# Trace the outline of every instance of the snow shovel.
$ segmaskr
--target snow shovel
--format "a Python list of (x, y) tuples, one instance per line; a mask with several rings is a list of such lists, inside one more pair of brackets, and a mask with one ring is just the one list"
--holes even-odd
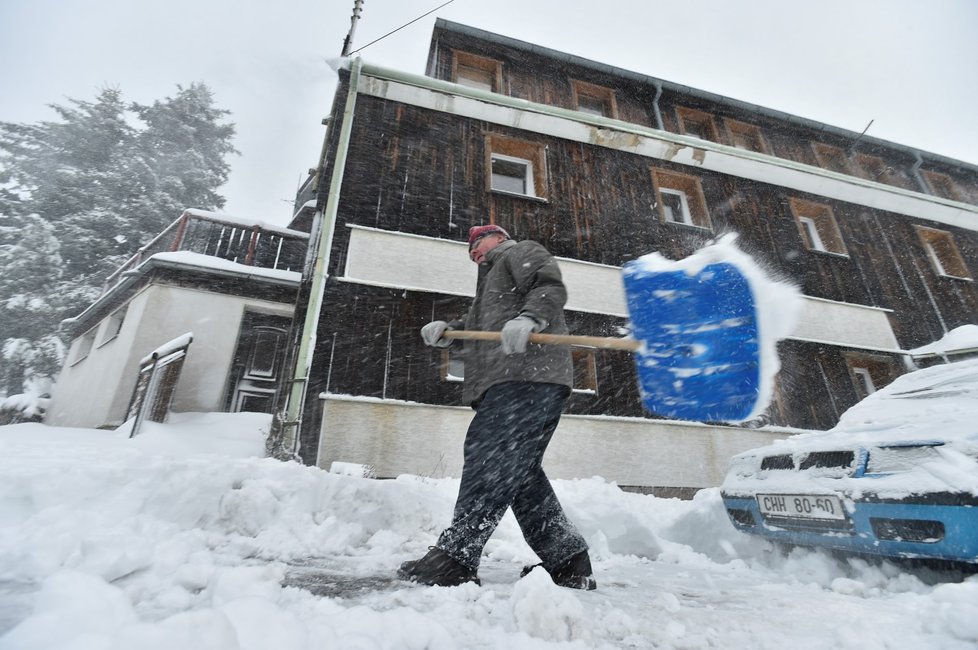
[[(682, 420), (738, 422), (753, 416), (761, 394), (761, 377), (757, 311), (749, 280), (737, 265), (725, 260), (707, 264), (692, 272), (688, 270), (660, 270), (645, 263), (640, 259), (625, 264), (622, 270), (626, 301), (631, 325), (631, 338), (544, 334), (530, 334), (529, 341), (542, 344), (577, 345), (634, 352), (640, 393), (646, 410), (663, 416)], [(501, 340), (500, 332), (454, 330), (445, 332), (443, 337), (456, 339)]]

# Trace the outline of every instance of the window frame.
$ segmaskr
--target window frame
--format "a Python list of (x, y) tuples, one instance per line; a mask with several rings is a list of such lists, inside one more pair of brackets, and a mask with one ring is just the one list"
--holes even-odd
[(844, 357), (847, 372), (858, 400), (860, 401), (889, 384), (896, 378), (897, 373), (893, 359), (879, 355), (851, 352), (845, 352)]
[[(654, 189), (656, 202), (652, 207), (658, 214), (659, 221), (663, 224), (674, 224), (686, 227), (712, 231), (713, 227), (706, 200), (703, 192), (701, 179), (693, 175), (656, 168), (652, 168), (651, 173)], [(685, 196), (685, 206), (688, 210), (689, 222), (676, 221), (668, 219), (662, 194), (663, 189)]]
[(854, 164), (856, 175), (866, 180), (887, 184), (892, 184), (892, 168), (879, 156), (857, 152), (854, 156)]
[[(545, 146), (531, 141), (517, 139), (497, 134), (487, 134), (485, 148), (485, 180), (487, 192), (545, 202), (547, 201), (548, 178)], [(524, 182), (530, 193), (520, 193), (501, 188), (494, 187), (493, 163), (495, 159), (511, 162), (528, 163), (527, 176)]]
[(689, 205), (689, 200), (687, 195), (684, 191), (672, 188), (664, 187), (660, 187), (659, 192), (660, 198), (664, 195), (673, 195), (679, 197), (681, 220), (670, 218), (670, 214), (674, 217), (676, 212), (669, 206), (665, 200), (662, 200), (662, 216), (665, 222), (694, 226), (692, 214)]
[[(770, 148), (759, 126), (730, 118), (723, 117), (723, 122), (727, 135), (728, 140), (730, 145), (736, 148), (763, 154), (770, 155)], [(755, 141), (757, 147), (739, 146), (737, 141), (739, 137), (746, 137)]]
[(464, 68), (480, 71), (487, 74), (491, 80), (489, 92), (500, 93), (502, 86), (502, 63), (495, 59), (460, 50), (452, 50), (452, 62), (451, 79), (453, 83), (480, 90), (487, 90), (481, 85), (467, 83), (460, 78), (459, 69)]
[(846, 175), (854, 175), (852, 169), (846, 150), (840, 147), (819, 142), (812, 142), (811, 146), (819, 167), (827, 170)]
[[(678, 119), (680, 128), (682, 134), (704, 140), (714, 142), (719, 142), (719, 134), (714, 117), (713, 115), (703, 110), (680, 106), (675, 108)], [(691, 133), (689, 128), (695, 125), (701, 125), (709, 137), (703, 137), (695, 133)]]
[[(611, 88), (588, 82), (571, 79), (571, 85), (573, 104), (576, 110), (587, 114), (614, 119), (619, 119), (618, 109), (615, 90)], [(604, 107), (602, 111), (597, 112), (581, 107), (581, 96), (590, 98)]]
[[(491, 177), (490, 184), (492, 191), (536, 198), (534, 182), (534, 168), (533, 161), (523, 158), (496, 153), (492, 153), (490, 161), (490, 171)], [(497, 161), (519, 165), (523, 167), (524, 172), (521, 179), (525, 191), (516, 191), (497, 186), (496, 181), (497, 177), (506, 178), (521, 178), (516, 175), (509, 175), (497, 172), (494, 165)]]
[[(598, 380), (597, 373), (596, 348), (587, 346), (571, 346), (571, 351), (573, 368), (572, 393), (598, 396)], [(579, 379), (583, 379), (583, 385), (578, 384)]]
[[(939, 276), (963, 280), (973, 281), (973, 276), (958, 248), (952, 234), (948, 231), (917, 225), (915, 228), (924, 251), (934, 270)], [(944, 244), (946, 252), (944, 256), (935, 246), (937, 242)]]
[[(808, 250), (815, 252), (842, 257), (849, 257), (845, 240), (839, 227), (832, 208), (828, 205), (800, 199), (792, 197), (789, 201), (790, 210), (803, 242)], [(818, 241), (814, 241), (808, 229), (809, 222), (814, 227), (818, 237)]]
[[(459, 383), (464, 382), (464, 360), (460, 354), (454, 354), (461, 351), (450, 348), (444, 348), (441, 352), (441, 358), (439, 366), (439, 375), (440, 381), (444, 382)], [(461, 364), (462, 374), (453, 374), (452, 369), (455, 364)]]
[(932, 195), (950, 200), (961, 202), (963, 201), (962, 194), (958, 187), (956, 182), (950, 175), (939, 172), (933, 170), (921, 169), (921, 173), (926, 182), (928, 189)]
[(97, 343), (95, 347), (99, 348), (118, 338), (125, 320), (128, 309), (128, 304), (112, 312), (109, 317), (105, 319), (101, 328)]
[(797, 216), (798, 221), (803, 227), (806, 237), (811, 249), (821, 252), (829, 252), (821, 238), (816, 222), (812, 217), (802, 216)]
[[(573, 345), (571, 350), (573, 369), (573, 379), (572, 394), (598, 395), (596, 348), (588, 346), (579, 346)], [(464, 383), (464, 361), (459, 350), (449, 347), (441, 350), (439, 369), (439, 378), (441, 382), (456, 383)], [(453, 367), (456, 363), (461, 365), (461, 375), (453, 371)], [(579, 385), (579, 379), (584, 379), (583, 385)]]
[(876, 388), (869, 368), (862, 366), (852, 366), (851, 371), (858, 385), (861, 390), (857, 391), (864, 398), (876, 392)]
[(88, 330), (80, 336), (76, 338), (77, 344), (74, 345), (74, 349), (72, 353), (72, 360), (69, 366), (74, 366), (87, 358), (95, 347), (95, 343), (97, 332), (99, 328), (97, 325)]

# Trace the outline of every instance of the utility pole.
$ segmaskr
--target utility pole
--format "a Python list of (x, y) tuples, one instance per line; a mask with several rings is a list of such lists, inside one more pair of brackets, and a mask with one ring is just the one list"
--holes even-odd
[(362, 12), (362, 7), (364, 0), (355, 0), (354, 3), (353, 13), (351, 19), (351, 26), (349, 31), (344, 40), (341, 56), (345, 57), (349, 56), (353, 41), (356, 25)]

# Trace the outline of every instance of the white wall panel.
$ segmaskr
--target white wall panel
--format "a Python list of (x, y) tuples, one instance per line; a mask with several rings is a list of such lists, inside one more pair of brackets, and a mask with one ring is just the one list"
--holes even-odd
[[(543, 463), (551, 479), (589, 478), (596, 475), (624, 486), (700, 488), (720, 485), (731, 455), (801, 432), (793, 430), (755, 430), (690, 423), (628, 418), (563, 415)], [(440, 478), (461, 476), (463, 438), (474, 411), (466, 407), (446, 407), (371, 398), (357, 398), (328, 394), (321, 396), (324, 407), (317, 465), (327, 470), (334, 461), (374, 466), (376, 477), (389, 477), (410, 474)]]
[[(475, 295), (476, 267), (468, 258), (467, 247), (464, 243), (350, 225), (351, 236), (343, 280), (386, 287), (465, 296)], [(801, 320), (790, 338), (875, 350), (897, 351), (899, 347), (889, 322), (888, 311), (877, 308), (805, 297)], [(621, 280), (620, 268), (562, 258), (557, 258), (569, 295), (567, 310), (625, 316), (627, 312)]]

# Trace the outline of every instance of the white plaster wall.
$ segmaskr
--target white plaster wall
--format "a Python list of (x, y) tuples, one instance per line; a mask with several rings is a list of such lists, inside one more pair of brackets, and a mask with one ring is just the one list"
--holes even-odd
[[(551, 479), (566, 479), (599, 476), (624, 486), (703, 488), (720, 485), (731, 455), (800, 432), (791, 430), (749, 430), (696, 423), (668, 422), (643, 419), (564, 415), (545, 457), (545, 468)], [(463, 440), (474, 411), (466, 407), (450, 407), (326, 394), (323, 398), (324, 410), (317, 464), (327, 470), (335, 460), (373, 466), (377, 477), (392, 477), (403, 474), (437, 477), (458, 477), (461, 473)]]
[[(136, 365), (140, 357), (133, 349), (140, 334), (140, 325), (149, 295), (148, 290), (142, 290), (129, 301), (125, 318), (117, 337), (98, 346), (107, 318), (97, 325), (96, 344), (85, 359), (73, 364), (81, 336), (72, 341), (65, 364), (53, 388), (51, 401), (45, 417), (45, 423), (56, 426), (101, 427), (121, 424), (136, 375)], [(123, 398), (121, 388), (128, 383), (129, 389)], [(125, 404), (120, 409), (117, 404), (124, 400)]]
[(116, 426), (123, 422), (138, 372), (138, 361), (161, 345), (187, 332), (193, 332), (194, 336), (171, 407), (173, 412), (206, 412), (223, 410), (227, 377), (238, 336), (242, 315), (245, 309), (289, 316), (292, 308), (273, 302), (249, 299), (176, 286), (149, 285), (132, 299), (119, 337), (99, 348), (94, 348), (85, 360), (64, 368), (58, 380), (45, 422), (52, 425), (89, 427)]

